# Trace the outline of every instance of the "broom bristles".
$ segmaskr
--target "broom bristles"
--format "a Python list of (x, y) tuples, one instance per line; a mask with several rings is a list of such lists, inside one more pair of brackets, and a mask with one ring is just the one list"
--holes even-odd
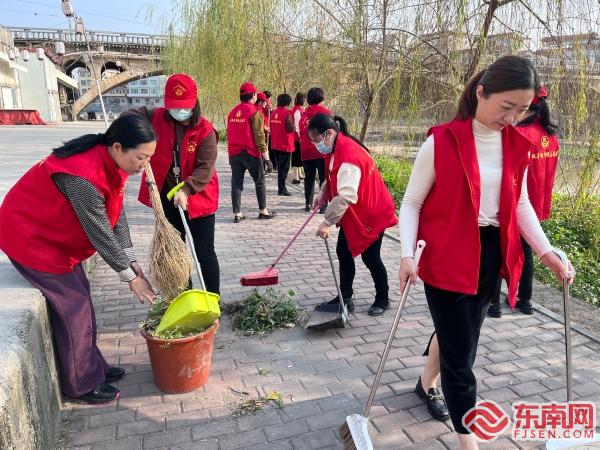
[(341, 440), (345, 450), (357, 450), (356, 446), (353, 439), (350, 429), (346, 421), (340, 427), (339, 432)]
[(185, 243), (181, 238), (179, 231), (170, 224), (164, 213), (160, 196), (149, 165), (145, 168), (152, 206), (156, 217), (154, 234), (151, 242), (149, 272), (156, 288), (163, 297), (169, 300), (175, 297), (188, 286), (191, 272), (191, 260)]

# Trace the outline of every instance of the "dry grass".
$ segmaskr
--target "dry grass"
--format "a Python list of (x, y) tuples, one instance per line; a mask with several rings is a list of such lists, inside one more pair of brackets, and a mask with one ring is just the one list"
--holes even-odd
[(187, 288), (191, 272), (191, 260), (185, 244), (181, 238), (179, 233), (168, 221), (163, 211), (159, 193), (151, 170), (149, 165), (146, 170), (146, 178), (149, 185), (150, 197), (156, 218), (154, 234), (151, 243), (149, 269), (154, 286), (165, 299), (171, 299)]

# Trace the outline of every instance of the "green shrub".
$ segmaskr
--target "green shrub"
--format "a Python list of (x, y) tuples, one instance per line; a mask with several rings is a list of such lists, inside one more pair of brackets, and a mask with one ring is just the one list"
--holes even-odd
[[(567, 253), (576, 271), (576, 279), (571, 288), (571, 294), (590, 303), (600, 306), (600, 199), (596, 197), (590, 197), (576, 201), (572, 196), (563, 195), (555, 193), (553, 197), (552, 217), (541, 224), (544, 229), (551, 243)], [(558, 286), (558, 282), (552, 273), (536, 259), (536, 278), (546, 284)]]
[[(571, 288), (571, 294), (575, 297), (586, 301), (600, 307), (600, 197), (577, 198), (556, 193), (553, 196), (553, 206), (551, 218), (541, 224), (553, 246), (566, 252), (570, 259), (577, 273), (575, 281)], [(376, 155), (375, 159), (385, 182), (393, 197), (397, 207), (399, 209), (412, 168), (411, 162), (390, 157)], [(536, 259), (536, 278), (546, 284), (560, 287), (554, 275)]]
[(409, 179), (412, 168), (412, 162), (405, 160), (382, 155), (375, 155), (374, 158), (385, 183), (389, 190), (396, 204), (397, 208), (399, 208), (403, 196)]

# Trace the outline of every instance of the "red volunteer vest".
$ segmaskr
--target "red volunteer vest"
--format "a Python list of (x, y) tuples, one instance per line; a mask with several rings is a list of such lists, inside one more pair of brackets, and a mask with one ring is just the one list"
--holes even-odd
[[(295, 119), (294, 118), (296, 113), (296, 111), (298, 111), (302, 114), (304, 110), (304, 108), (303, 107), (299, 105), (295, 105), (292, 109), (292, 117), (294, 120), (294, 124), (295, 123)], [(300, 137), (299, 133), (295, 131), (294, 134), (294, 140), (296, 141), (300, 141)]]
[[(418, 238), (426, 240), (427, 248), (423, 253), (419, 267), (419, 276), (427, 283), (437, 288), (472, 295), (477, 294), (481, 245), (479, 237), (478, 215), (480, 206), (480, 175), (471, 120), (456, 120), (431, 128), (428, 133), (434, 135), (434, 155), (435, 183), (425, 200), (420, 216)], [(500, 237), (502, 258), (501, 275), (507, 282), (509, 289), (509, 303), (514, 309), (517, 287), (522, 270), (523, 256), (516, 211), (531, 144), (527, 139), (512, 126), (507, 126), (502, 131), (503, 165), (499, 211)]]
[(283, 107), (278, 107), (271, 113), (271, 145), (273, 150), (277, 150), (285, 152), (294, 152), (294, 132), (288, 132), (285, 126), (285, 122), (288, 115), (293, 120), (292, 111)]
[(256, 113), (257, 109), (255, 105), (248, 102), (241, 102), (232, 109), (228, 115), (227, 122), (227, 136), (228, 154), (230, 157), (240, 154), (244, 149), (250, 155), (256, 158), (260, 158), (260, 153), (255, 143), (250, 122), (250, 118)]
[[(375, 241), (386, 228), (396, 225), (395, 204), (373, 160), (364, 148), (340, 132), (337, 136), (333, 153), (325, 156), (328, 187), (328, 201), (338, 195), (337, 184), (337, 177), (340, 166), (344, 163), (349, 163), (359, 167), (361, 172), (357, 203), (349, 207), (338, 224), (343, 228), (348, 244), (349, 249), (353, 257), (360, 255)], [(334, 160), (331, 170), (329, 168), (332, 156)]]
[[(153, 113), (152, 122), (157, 138), (156, 150), (150, 161), (151, 166), (159, 191), (162, 191), (168, 172), (173, 162), (173, 150), (175, 146), (175, 130), (174, 123), (166, 118), (164, 108), (156, 108)], [(203, 116), (197, 126), (187, 128), (184, 134), (180, 148), (179, 159), (181, 171), (180, 180), (184, 180), (191, 175), (195, 167), (196, 153), (197, 146), (214, 130), (213, 125)], [(219, 185), (217, 172), (214, 170), (212, 178), (202, 191), (188, 197), (188, 214), (191, 219), (207, 216), (215, 213), (218, 208)], [(145, 174), (144, 173), (140, 187), (138, 199), (142, 204), (151, 207), (151, 202)]]
[(52, 155), (37, 163), (25, 173), (7, 194), (0, 209), (0, 248), (9, 257), (25, 267), (43, 272), (57, 274), (71, 272), (74, 266), (93, 255), (96, 251), (86, 235), (68, 199), (61, 193), (52, 180), (53, 173), (65, 173), (83, 178), (91, 183), (105, 199), (106, 211), (111, 227), (116, 225), (122, 209), (124, 188), (127, 174), (119, 168), (109, 154), (106, 146), (98, 145), (82, 153), (62, 159)]
[(549, 135), (540, 123), (539, 119), (526, 126), (519, 126), (515, 128), (528, 139), (534, 145), (530, 155), (530, 160), (528, 168), (527, 183), (528, 193), (530, 201), (540, 221), (546, 220), (550, 217), (551, 213), (552, 192), (558, 163), (559, 143), (557, 137), (553, 135)]
[(331, 111), (320, 105), (309, 105), (302, 114), (299, 126), (300, 133), (301, 159), (303, 160), (309, 160), (321, 158), (325, 156), (318, 152), (308, 136), (308, 125), (312, 117), (319, 113), (331, 114)]

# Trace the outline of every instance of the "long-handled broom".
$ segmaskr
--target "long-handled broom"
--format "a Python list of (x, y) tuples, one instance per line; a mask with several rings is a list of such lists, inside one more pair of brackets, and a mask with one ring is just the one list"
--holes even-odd
[(279, 271), (274, 267), (276, 265), (299, 236), (306, 226), (313, 218), (319, 210), (322, 205), (320, 202), (300, 227), (275, 260), (268, 268), (255, 272), (243, 275), (240, 279), (241, 286), (265, 286), (278, 284), (279, 280)]
[(149, 162), (145, 167), (146, 179), (149, 189), (151, 202), (156, 216), (154, 235), (151, 242), (149, 268), (152, 279), (157, 289), (165, 299), (172, 299), (188, 287), (191, 271), (191, 261), (184, 242), (179, 232), (169, 223), (164, 213), (159, 192)]
[[(346, 421), (340, 428), (340, 434), (345, 450), (373, 450), (373, 445), (368, 433), (369, 414), (391, 346), (410, 288), (411, 283), (409, 279), (402, 293), (401, 300), (396, 313), (375, 377), (363, 414), (354, 414), (346, 417)], [(415, 267), (418, 267), (421, 254), (425, 246), (425, 241), (421, 240), (417, 242), (415, 256)]]

